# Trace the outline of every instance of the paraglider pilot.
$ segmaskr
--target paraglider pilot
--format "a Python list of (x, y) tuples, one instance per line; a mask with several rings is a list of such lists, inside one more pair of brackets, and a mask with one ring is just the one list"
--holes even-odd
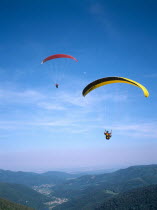
[(59, 86), (60, 85), (56, 83), (55, 85), (57, 89)]
[(109, 133), (110, 132), (105, 130), (104, 135), (105, 135), (107, 140), (109, 140), (112, 136), (112, 131)]

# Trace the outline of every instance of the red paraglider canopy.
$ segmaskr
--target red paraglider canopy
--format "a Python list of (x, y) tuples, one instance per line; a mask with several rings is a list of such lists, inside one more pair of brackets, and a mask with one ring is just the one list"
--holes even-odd
[(52, 59), (61, 58), (69, 58), (75, 60), (77, 63), (78, 60), (72, 56), (64, 54), (57, 54), (49, 56), (43, 60), (41, 64), (42, 64), (47, 61)]

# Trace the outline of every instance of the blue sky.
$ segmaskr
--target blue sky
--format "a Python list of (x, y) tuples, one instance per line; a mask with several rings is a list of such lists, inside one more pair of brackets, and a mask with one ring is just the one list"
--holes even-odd
[[(156, 90), (157, 68), (156, 58), (157, 40), (157, 5), (156, 1), (131, 0), (127, 1), (118, 0), (81, 0), (65, 0), (53, 1), (48, 0), (20, 1), (2, 0), (0, 10), (0, 24), (1, 28), (0, 43), (0, 53), (1, 57), (0, 70), (0, 168), (4, 169), (33, 171), (60, 170), (84, 167), (93, 168), (108, 168), (125, 167), (131, 165), (156, 163), (157, 133)], [(85, 97), (82, 96), (82, 90), (86, 85), (94, 80), (109, 76), (119, 76), (129, 78), (142, 84), (150, 91), (150, 97), (146, 99), (139, 88), (125, 84), (113, 84), (94, 90)], [(42, 61), (46, 56), (62, 53), (74, 56), (79, 62), (69, 59), (57, 59), (40, 65)], [(113, 129), (113, 136), (111, 140), (106, 142), (103, 134), (104, 129)], [(58, 90), (54, 85), (57, 81), (60, 85)]]

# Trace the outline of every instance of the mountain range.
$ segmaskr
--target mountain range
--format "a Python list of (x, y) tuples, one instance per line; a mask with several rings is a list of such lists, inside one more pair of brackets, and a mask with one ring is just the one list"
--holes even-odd
[[(57, 210), (84, 210), (107, 209), (107, 210), (114, 209), (122, 210), (136, 209), (142, 209), (151, 208), (149, 209), (157, 208), (156, 199), (157, 201), (157, 164), (152, 165), (131, 166), (125, 169), (121, 169), (111, 173), (84, 175), (80, 174), (71, 174), (63, 172), (48, 172), (41, 174), (26, 172), (16, 172), (0, 170), (0, 197), (4, 199), (40, 210), (52, 209)], [(142, 199), (146, 199), (147, 196), (147, 203), (141, 201)]]

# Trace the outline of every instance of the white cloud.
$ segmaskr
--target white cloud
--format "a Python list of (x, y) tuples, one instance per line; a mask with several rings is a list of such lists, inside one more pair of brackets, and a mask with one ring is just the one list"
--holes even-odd
[(152, 138), (150, 137), (156, 138), (157, 136), (157, 123), (155, 120), (154, 122), (140, 123), (140, 122), (129, 124), (131, 123), (118, 125), (113, 125), (113, 129), (121, 132), (125, 132), (126, 133), (127, 131), (127, 135), (131, 136), (144, 137), (148, 137)]
[(104, 6), (98, 2), (91, 4), (89, 8), (90, 13), (96, 15), (103, 15), (105, 11)]
[(157, 77), (157, 73), (152, 73), (150, 74), (145, 74), (144, 77), (151, 78), (156, 78)]
[(55, 104), (46, 102), (41, 102), (37, 104), (39, 105), (38, 106), (44, 109), (51, 110), (64, 110), (67, 108), (59, 104)]
[[(103, 95), (101, 91), (94, 91), (90, 93), (85, 97), (82, 96), (80, 91), (73, 92), (64, 90), (56, 94), (53, 92), (48, 92), (32, 90), (19, 91), (13, 90), (15, 91), (0, 89), (0, 94), (1, 102), (0, 107), (3, 103), (7, 108), (8, 103), (17, 105), (21, 104), (18, 108), (19, 116), (17, 119), (17, 113), (15, 113), (15, 109), (10, 110), (11, 115), (5, 120), (1, 117), (0, 125), (0, 129), (11, 130), (17, 130), (21, 129), (24, 130), (31, 129), (34, 127), (43, 129), (48, 128), (55, 128), (69, 132), (76, 133), (85, 133), (89, 131), (94, 131), (94, 129), (103, 128), (104, 130), (104, 123), (115, 130), (120, 131), (122, 130), (127, 132), (129, 136), (131, 130), (136, 131), (136, 135), (147, 135), (146, 130), (149, 131), (151, 127), (153, 127), (152, 132), (155, 137), (155, 124), (133, 124), (127, 123), (123, 125), (115, 125), (111, 122), (106, 120), (105, 116), (106, 102), (109, 102), (108, 107), (113, 101), (115, 105), (121, 101), (125, 101), (128, 97), (126, 91), (125, 94), (123, 92), (113, 95), (108, 90), (103, 93)], [(70, 127), (73, 127), (72, 131), (71, 131)]]
[(104, 27), (105, 31), (106, 32), (110, 34), (111, 35), (113, 35), (118, 32), (115, 31), (115, 27), (114, 29), (113, 24), (111, 20), (110, 21), (107, 14), (107, 10), (105, 8), (104, 4), (103, 4), (99, 2), (93, 2), (95, 3), (91, 3), (89, 7), (89, 13), (94, 16), (99, 23)]
[(1, 104), (3, 99), (4, 103), (27, 103), (38, 101), (42, 99), (44, 99), (44, 95), (41, 93), (37, 91), (33, 90), (16, 91), (15, 89), (15, 91), (7, 90), (1, 88), (0, 90), (0, 94), (1, 102)]

